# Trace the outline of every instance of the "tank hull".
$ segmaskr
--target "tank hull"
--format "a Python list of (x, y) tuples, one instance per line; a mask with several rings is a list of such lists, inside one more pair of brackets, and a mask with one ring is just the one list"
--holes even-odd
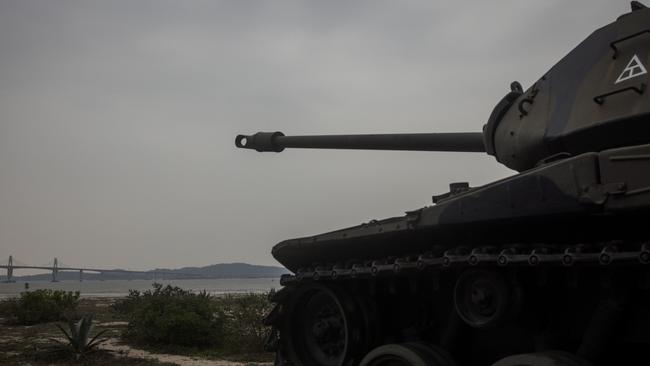
[(650, 173), (650, 144), (585, 154), (545, 165), (482, 187), (463, 189), (436, 198), (437, 204), (408, 212), (403, 216), (380, 220), (315, 236), (282, 241), (273, 248), (273, 256), (294, 273), (282, 278), (284, 288), (272, 297), (277, 306), (266, 322), (274, 328), (268, 347), (278, 353), (277, 365), (357, 365), (376, 364), (395, 355), (378, 355), (384, 345), (397, 343), (417, 350), (425, 343), (429, 357), (437, 356), (435, 365), (521, 365), (525, 358), (557, 365), (591, 365), (634, 364), (650, 344), (650, 257)]
[(598, 153), (588, 153), (553, 163), (483, 186), (443, 198), (435, 205), (408, 212), (405, 216), (373, 221), (353, 227), (313, 236), (287, 240), (276, 245), (272, 251), (273, 256), (286, 267), (295, 272), (302, 268), (319, 264), (372, 260), (385, 257), (413, 255), (431, 250), (435, 247), (500, 245), (516, 243), (529, 243), (622, 240), (641, 240), (647, 231), (647, 214), (650, 207), (650, 144), (609, 150)]

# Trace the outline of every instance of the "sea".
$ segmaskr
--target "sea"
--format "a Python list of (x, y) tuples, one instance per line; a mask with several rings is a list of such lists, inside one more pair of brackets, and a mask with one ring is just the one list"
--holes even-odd
[[(136, 290), (143, 291), (152, 288), (154, 281), (147, 280), (114, 280), (98, 281), (88, 280), (86, 281), (62, 281), (58, 282), (38, 281), (25, 282), (19, 281), (12, 283), (0, 283), (0, 298), (8, 298), (17, 296), (24, 291), (40, 289), (48, 289), (70, 291), (79, 291), (82, 298), (110, 298), (127, 296), (130, 290)], [(205, 291), (214, 295), (245, 293), (268, 293), (271, 289), (280, 290), (280, 278), (225, 278), (223, 279), (193, 279), (159, 280), (155, 281), (164, 285), (177, 286), (195, 292)]]

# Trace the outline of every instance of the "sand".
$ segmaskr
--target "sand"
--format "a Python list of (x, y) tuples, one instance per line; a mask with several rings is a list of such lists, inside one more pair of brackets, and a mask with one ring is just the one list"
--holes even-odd
[(117, 340), (119, 339), (111, 338), (99, 345), (99, 348), (115, 352), (130, 357), (154, 359), (163, 362), (167, 362), (176, 364), (180, 366), (271, 366), (273, 363), (246, 363), (217, 360), (210, 360), (176, 355), (152, 353), (144, 350), (137, 349), (121, 343)]

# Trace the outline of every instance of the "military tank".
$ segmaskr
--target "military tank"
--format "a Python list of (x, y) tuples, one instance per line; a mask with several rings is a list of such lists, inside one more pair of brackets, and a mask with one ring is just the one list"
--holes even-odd
[(633, 365), (650, 363), (646, 350), (650, 345), (650, 123), (650, 94), (647, 89), (650, 60), (650, 10), (638, 2), (632, 2), (632, 11), (590, 35), (525, 91), (516, 81), (493, 110), (481, 133), (453, 133), (287, 136), (278, 131), (236, 136), (235, 146), (265, 152), (280, 152), (287, 148), (352, 149), (482, 152), (520, 173), (477, 188), (465, 183), (451, 183), (449, 192), (433, 195), (433, 204), (402, 215), (312, 236), (286, 240), (274, 246), (271, 254), (292, 273), (282, 278), (283, 287), (271, 297), (276, 306), (264, 321), (273, 328), (266, 346), (277, 353), (275, 365), (313, 366), (588, 365)]

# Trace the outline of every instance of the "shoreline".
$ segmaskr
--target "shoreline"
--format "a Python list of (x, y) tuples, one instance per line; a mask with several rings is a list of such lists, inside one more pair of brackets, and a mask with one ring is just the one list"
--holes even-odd
[[(9, 283), (0, 283), (0, 300), (20, 296), (21, 292), (43, 289), (70, 291), (79, 291), (82, 299), (122, 298), (128, 296), (130, 290), (145, 291), (151, 289), (153, 283), (176, 286), (194, 292), (205, 291), (211, 295), (218, 296), (233, 294), (258, 293), (266, 293), (273, 289), (277, 290), (281, 288), (279, 277), (266, 277), (254, 278), (241, 278), (197, 279), (159, 280), (111, 280), (101, 281), (97, 280), (77, 281), (69, 280), (56, 282), (44, 281), (20, 281)], [(28, 289), (24, 286), (28, 284)]]

